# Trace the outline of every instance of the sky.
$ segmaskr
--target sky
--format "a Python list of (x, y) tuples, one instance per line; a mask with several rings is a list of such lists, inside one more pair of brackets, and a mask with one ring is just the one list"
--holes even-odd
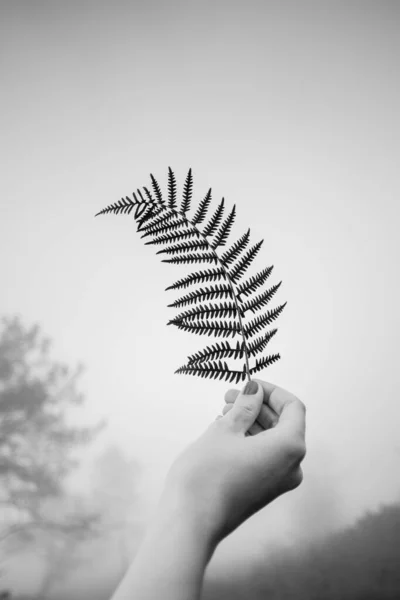
[[(106, 417), (109, 425), (87, 460), (114, 442), (140, 463), (146, 508), (154, 505), (164, 476), (173, 458), (220, 413), (229, 384), (173, 374), (190, 353), (201, 348), (205, 341), (165, 325), (171, 317), (171, 292), (163, 291), (183, 273), (178, 267), (161, 263), (153, 248), (143, 245), (131, 216), (94, 216), (100, 209), (150, 182), (151, 172), (166, 191), (168, 166), (174, 170), (181, 191), (189, 167), (193, 169), (195, 202), (212, 186), (214, 204), (224, 196), (227, 206), (237, 206), (236, 236), (251, 228), (253, 241), (266, 240), (256, 260), (260, 268), (274, 264), (273, 284), (283, 280), (275, 302), (288, 304), (276, 323), (279, 330), (270, 348), (283, 358), (258, 376), (295, 393), (307, 406), (307, 453), (302, 486), (255, 517), (241, 535), (264, 541), (266, 534), (260, 523), (269, 522), (271, 535), (290, 540), (301, 512), (312, 528), (313, 514), (325, 511), (341, 524), (400, 497), (398, 425), (400, 421), (398, 352), (400, 289), (398, 275), (400, 88), (398, 72), (400, 6), (394, 1), (311, 2), (305, 0), (272, 2), (133, 2), (17, 1), (0, 3), (1, 136), (0, 229), (1, 316), (19, 314), (27, 325), (37, 322), (54, 342), (54, 355), (72, 364), (82, 361), (87, 367), (81, 386), (88, 399), (78, 418), (90, 423)], [(90, 485), (89, 467), (81, 472), (80, 486)]]

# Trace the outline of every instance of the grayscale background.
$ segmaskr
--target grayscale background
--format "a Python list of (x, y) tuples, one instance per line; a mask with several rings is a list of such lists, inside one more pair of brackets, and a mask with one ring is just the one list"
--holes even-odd
[[(179, 267), (162, 264), (153, 247), (143, 245), (131, 216), (93, 216), (102, 208), (150, 182), (151, 172), (166, 191), (168, 165), (175, 171), (180, 191), (190, 166), (193, 170), (196, 202), (212, 187), (214, 205), (224, 195), (227, 206), (238, 205), (234, 236), (250, 227), (254, 241), (265, 240), (256, 265), (274, 265), (273, 282), (283, 281), (276, 302), (288, 301), (270, 351), (282, 353), (280, 361), (258, 376), (293, 391), (307, 405), (307, 453), (302, 486), (257, 514), (220, 545), (209, 568), (203, 598), (355, 599), (388, 600), (400, 597), (400, 584), (396, 573), (400, 543), (399, 277), (400, 3), (395, 1), (108, 1), (0, 1), (0, 168), (0, 317), (16, 316), (29, 328), (36, 323), (53, 342), (52, 356), (72, 366), (81, 361), (86, 369), (78, 386), (86, 400), (70, 414), (74, 423), (89, 425), (104, 419), (107, 426), (79, 455), (79, 464), (67, 477), (62, 503), (71, 497), (121, 520), (122, 528), (104, 524), (104, 537), (65, 548), (65, 540), (46, 533), (20, 544), (0, 539), (0, 589), (12, 591), (13, 598), (105, 600), (128, 565), (153, 514), (167, 469), (176, 455), (221, 412), (229, 384), (173, 374), (191, 352), (203, 347), (204, 340), (167, 326), (173, 294), (163, 290), (181, 275)], [(0, 504), (1, 526), (6, 532), (11, 516)]]

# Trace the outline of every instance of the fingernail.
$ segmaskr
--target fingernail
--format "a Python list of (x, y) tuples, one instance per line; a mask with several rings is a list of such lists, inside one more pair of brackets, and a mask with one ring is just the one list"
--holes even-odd
[(252, 395), (256, 393), (258, 389), (258, 383), (255, 381), (248, 381), (242, 392), (242, 394), (247, 395)]

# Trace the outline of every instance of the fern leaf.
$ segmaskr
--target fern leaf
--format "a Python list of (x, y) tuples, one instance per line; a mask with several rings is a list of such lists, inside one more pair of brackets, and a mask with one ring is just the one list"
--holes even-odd
[(234, 205), (231, 212), (228, 216), (222, 223), (218, 231), (216, 232), (215, 237), (211, 245), (212, 249), (216, 249), (217, 247), (225, 245), (231, 230), (235, 218), (236, 212), (236, 206)]
[(280, 315), (287, 303), (286, 302), (282, 305), (281, 305), (274, 309), (268, 311), (264, 314), (254, 319), (251, 322), (244, 326), (244, 331), (246, 338), (252, 336), (256, 333), (260, 331), (266, 326), (270, 324), (273, 321)]
[(148, 229), (145, 234), (141, 236), (143, 238), (154, 235), (158, 236), (162, 234), (174, 231), (186, 225), (185, 221), (179, 214), (175, 219), (165, 224), (161, 224)]
[(278, 330), (276, 328), (264, 334), (258, 338), (253, 341), (247, 341), (248, 352), (249, 356), (254, 356), (265, 349), (272, 337), (276, 334)]
[(224, 199), (223, 197), (216, 210), (205, 227), (202, 232), (205, 237), (213, 235), (216, 229), (219, 225), (221, 221), (223, 215), (224, 207)]
[(177, 202), (176, 198), (177, 194), (177, 188), (176, 183), (175, 176), (171, 168), (169, 166), (168, 179), (168, 206), (173, 209), (175, 210), (177, 206)]
[(231, 280), (235, 283), (241, 278), (252, 262), (257, 254), (262, 245), (263, 241), (262, 240), (248, 250), (231, 269), (230, 274)]
[(232, 347), (229, 343), (224, 341), (208, 347), (203, 350), (188, 357), (188, 364), (198, 363), (213, 359), (232, 358), (236, 359), (239, 358), (243, 358), (244, 353), (243, 342), (237, 342), (236, 347)]
[[(167, 323), (190, 333), (221, 338), (240, 337), (236, 344), (220, 341), (206, 347), (189, 357), (187, 364), (179, 368), (176, 372), (239, 382), (268, 366), (280, 358), (279, 354), (260, 357), (278, 330), (265, 331), (266, 327), (276, 320), (287, 303), (262, 313), (248, 322), (246, 316), (248, 312), (256, 313), (265, 308), (280, 288), (281, 282), (257, 293), (272, 272), (274, 266), (268, 267), (243, 281), (244, 275), (258, 253), (263, 242), (249, 246), (250, 229), (234, 242), (220, 255), (219, 248), (225, 246), (228, 242), (236, 216), (236, 205), (224, 218), (225, 198), (221, 200), (214, 211), (209, 214), (211, 203), (211, 187), (195, 209), (193, 217), (188, 216), (193, 198), (193, 179), (192, 168), (188, 171), (183, 187), (180, 208), (177, 202), (177, 186), (174, 172), (168, 167), (168, 194), (165, 200), (157, 179), (150, 173), (151, 186), (136, 190), (130, 199), (127, 195), (96, 214), (133, 214), (139, 232), (146, 245), (164, 246), (156, 252), (166, 256), (161, 262), (176, 264), (212, 263), (210, 268), (190, 273), (165, 289), (189, 289), (189, 291), (170, 304), (170, 307), (181, 308), (181, 313)], [(242, 369), (234, 370), (227, 366), (226, 359), (245, 360)], [(254, 359), (255, 364), (251, 365), (249, 359)]]
[(140, 231), (145, 231), (150, 230), (154, 227), (158, 226), (169, 221), (174, 218), (176, 218), (176, 214), (172, 210), (164, 206), (160, 206), (162, 207), (157, 207), (157, 209), (153, 211), (153, 215), (146, 221), (146, 223), (142, 220)]
[(134, 193), (134, 200), (132, 200), (127, 196), (116, 202), (110, 205), (98, 212), (95, 216), (112, 213), (116, 214), (130, 212), (133, 208), (139, 204), (139, 202)]
[(247, 280), (239, 284), (237, 288), (237, 292), (238, 296), (243, 294), (247, 296), (254, 292), (257, 288), (262, 286), (264, 282), (268, 279), (273, 269), (273, 265), (264, 269), (256, 275), (251, 277)]
[(177, 281), (171, 285), (166, 288), (166, 290), (179, 289), (184, 289), (194, 284), (198, 283), (202, 283), (216, 281), (227, 278), (226, 272), (221, 268), (217, 268), (215, 269), (211, 269), (190, 274), (186, 277)]
[(176, 232), (173, 232), (169, 234), (164, 234), (157, 237), (145, 243), (145, 245), (155, 245), (173, 243), (189, 239), (200, 238), (201, 236), (200, 232), (199, 232), (194, 229), (187, 229)]
[(238, 383), (240, 381), (245, 379), (246, 375), (246, 371), (238, 371), (230, 370), (226, 362), (222, 363), (221, 361), (210, 362), (204, 365), (185, 365), (176, 370), (175, 373), (178, 374), (194, 375), (202, 377), (206, 377), (220, 380), (225, 379), (226, 381)]
[(193, 254), (193, 253), (185, 255), (172, 257), (173, 258), (162, 260), (162, 262), (176, 264), (190, 264), (206, 262), (207, 263), (218, 263), (218, 259), (215, 254), (207, 252), (203, 252), (198, 254)]
[(202, 201), (201, 201), (197, 210), (194, 216), (191, 220), (192, 224), (195, 225), (202, 223), (207, 215), (207, 213), (211, 200), (211, 191), (212, 193), (211, 187)]
[(179, 307), (198, 302), (206, 300), (217, 299), (232, 298), (233, 294), (231, 286), (225, 284), (221, 284), (215, 286), (203, 288), (186, 295), (178, 299), (172, 303), (167, 306), (170, 307)]
[(150, 214), (151, 215), (153, 211), (153, 209), (152, 205), (146, 204), (142, 204), (142, 203), (137, 206), (135, 213), (135, 218), (137, 222), (139, 232), (140, 224), (145, 217)]
[(159, 185), (157, 181), (151, 173), (150, 176), (152, 183), (153, 190), (158, 203), (165, 206), (165, 202), (163, 200), (162, 193)]
[(192, 171), (193, 170), (189, 169), (184, 186), (182, 203), (180, 212), (184, 214), (189, 210), (192, 196), (193, 180)]
[(260, 294), (253, 299), (244, 303), (241, 307), (244, 313), (250, 310), (254, 313), (259, 310), (264, 306), (268, 304), (271, 299), (275, 294), (278, 290), (282, 282), (282, 281), (277, 284), (271, 287), (271, 288)]
[[(138, 231), (141, 224), (146, 216), (152, 213), (157, 207), (156, 203), (152, 200), (146, 200), (139, 189), (137, 189), (137, 193), (140, 199), (139, 204), (135, 212), (135, 217), (138, 227)], [(134, 192), (133, 195), (136, 197)]]
[(191, 320), (205, 318), (220, 318), (222, 317), (227, 318), (237, 316), (237, 307), (235, 303), (229, 303), (225, 302), (220, 304), (213, 304), (202, 306), (198, 306), (183, 312), (169, 322), (168, 324), (174, 324), (183, 320), (189, 321)]
[(155, 206), (148, 205), (146, 211), (140, 219), (137, 219), (137, 231), (140, 232), (144, 230), (144, 225), (149, 225), (151, 221), (159, 216), (164, 214), (165, 207), (159, 205)]
[(246, 247), (249, 241), (250, 229), (236, 242), (221, 256), (221, 262), (225, 265), (229, 265), (234, 262), (234, 261)]
[(208, 244), (203, 240), (195, 240), (182, 243), (159, 250), (156, 254), (163, 254), (161, 253), (169, 254), (173, 254), (186, 252), (194, 250), (204, 250), (208, 248)]
[(151, 204), (157, 204), (155, 200), (146, 186), (143, 186), (143, 188), (148, 199), (150, 205)]
[(267, 367), (271, 364), (275, 363), (276, 361), (280, 359), (280, 354), (278, 353), (273, 355), (272, 355), (262, 358), (260, 358), (256, 359), (256, 363), (254, 367), (250, 368), (250, 373), (251, 375)]
[(240, 325), (234, 321), (224, 322), (226, 321), (192, 321), (188, 322), (184, 321), (174, 321), (173, 323), (178, 329), (202, 335), (214, 335), (217, 337), (232, 337), (241, 333)]

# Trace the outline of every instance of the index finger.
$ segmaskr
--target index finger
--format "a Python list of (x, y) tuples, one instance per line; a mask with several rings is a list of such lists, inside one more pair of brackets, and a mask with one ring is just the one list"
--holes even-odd
[(289, 404), (295, 400), (299, 401), (297, 397), (293, 394), (283, 388), (268, 382), (263, 381), (256, 379), (256, 381), (262, 386), (264, 393), (264, 402), (268, 404), (275, 412), (279, 416), (284, 411), (285, 406)]
[(303, 438), (305, 435), (305, 406), (295, 395), (280, 387), (268, 382), (257, 380), (264, 390), (264, 400), (277, 414), (279, 418), (278, 422), (275, 428), (283, 429), (287, 429), (289, 434), (295, 434), (299, 435)]

